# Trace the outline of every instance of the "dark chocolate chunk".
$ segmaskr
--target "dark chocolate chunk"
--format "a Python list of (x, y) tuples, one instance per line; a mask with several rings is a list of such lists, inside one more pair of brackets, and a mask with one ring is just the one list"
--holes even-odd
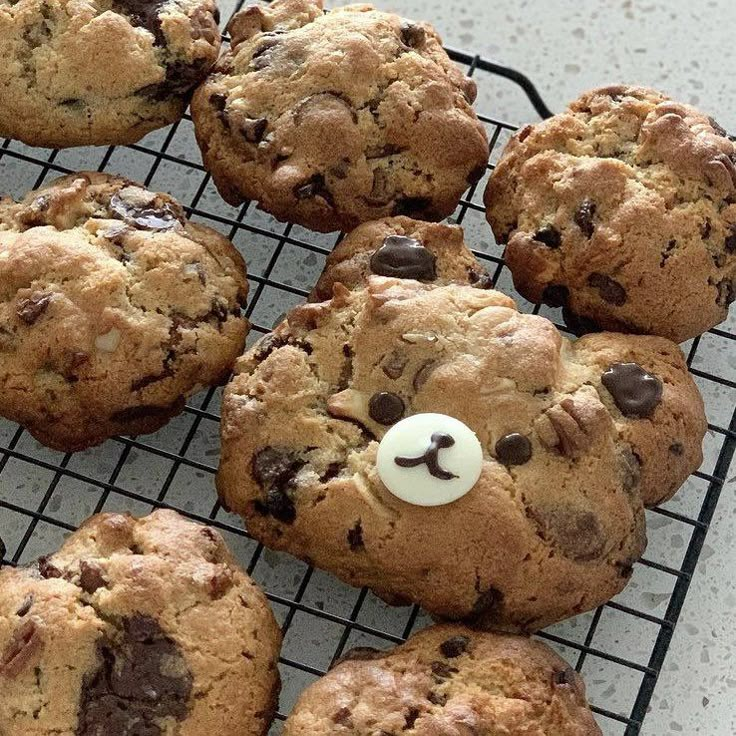
[(307, 180), (294, 188), (294, 196), (299, 200), (308, 199), (316, 197), (321, 197), (329, 203), (327, 204), (332, 204), (332, 195), (326, 187), (324, 176), (321, 174), (315, 174)]
[(495, 453), (499, 462), (507, 466), (513, 466), (525, 464), (532, 457), (532, 446), (530, 440), (525, 436), (519, 433), (509, 433), (498, 440), (495, 446)]
[(400, 396), (394, 393), (388, 392), (380, 392), (372, 395), (369, 401), (369, 415), (375, 421), (383, 425), (390, 425), (400, 420), (403, 416), (405, 409), (404, 403)]
[(710, 237), (712, 230), (712, 223), (710, 218), (706, 218), (700, 225), (700, 232), (702, 239), (706, 240)]
[(674, 442), (669, 445), (668, 451), (672, 454), (679, 457), (684, 454), (684, 445), (680, 442)]
[(441, 644), (439, 648), (443, 656), (447, 658), (455, 658), (466, 652), (470, 643), (470, 639), (466, 636), (458, 635), (448, 639)]
[(158, 208), (139, 207), (126, 202), (119, 194), (114, 194), (111, 199), (109, 204), (112, 215), (145, 230), (162, 231), (174, 228), (181, 224), (179, 219), (169, 205), (165, 204)]
[(33, 325), (47, 309), (52, 300), (53, 294), (44, 292), (35, 294), (28, 298), (19, 301), (16, 310), (17, 315), (26, 325)]
[(602, 299), (607, 302), (616, 306), (621, 306), (627, 302), (627, 292), (621, 284), (603, 273), (594, 272), (589, 275), (588, 280), (588, 284), (592, 287), (597, 289)]
[(209, 591), (211, 600), (220, 600), (233, 586), (233, 576), (231, 570), (226, 567), (220, 567), (212, 576), (209, 582)]
[(431, 663), (431, 670), (433, 675), (433, 679), (439, 684), (450, 678), (460, 670), (446, 662), (440, 661), (435, 661)]
[(151, 33), (154, 37), (156, 46), (164, 46), (166, 42), (159, 13), (166, 0), (113, 0), (113, 10), (128, 16), (132, 25), (143, 28)]
[(719, 306), (726, 307), (730, 306), (736, 299), (736, 280), (724, 279), (717, 284), (717, 295), (716, 302)]
[(412, 381), (412, 385), (415, 391), (421, 390), (431, 374), (439, 364), (439, 361), (435, 360), (428, 360), (418, 369)]
[(468, 268), (468, 274), (469, 280), (473, 287), (481, 289), (490, 289), (494, 288), (494, 285), (492, 276), (484, 270), (477, 270), (473, 268)]
[(255, 119), (246, 119), (241, 125), (241, 131), (246, 140), (251, 143), (259, 143), (263, 138), (268, 125), (268, 122), (266, 118), (257, 118)]
[(101, 568), (96, 562), (82, 560), (80, 563), (80, 571), (79, 584), (82, 589), (89, 594), (93, 594), (99, 589), (106, 586), (106, 582)]
[(598, 518), (593, 512), (564, 504), (556, 506), (542, 507), (527, 507), (527, 516), (536, 524), (538, 536), (555, 547), (566, 557), (575, 561), (584, 562), (596, 559), (602, 554), (606, 545), (605, 533)]
[(543, 244), (549, 248), (554, 249), (558, 249), (561, 245), (561, 234), (559, 230), (550, 224), (545, 225), (536, 232), (534, 236), (534, 240)]
[(730, 233), (725, 237), (724, 247), (727, 252), (732, 253), (736, 252), (736, 223), (730, 227)]
[(34, 595), (30, 593), (24, 600), (21, 605), (16, 612), (17, 617), (23, 617), (27, 615), (30, 611), (32, 607), (34, 600)]
[(384, 374), (388, 377), (395, 380), (401, 377), (409, 359), (405, 353), (394, 351), (384, 360), (381, 367)]
[(616, 405), (624, 416), (631, 418), (642, 418), (649, 417), (661, 401), (663, 388), (662, 383), (658, 378), (648, 373), (636, 363), (613, 363), (601, 377), (602, 383), (611, 395)]
[(427, 696), (428, 701), (433, 704), (441, 706), (445, 706), (448, 700), (448, 694), (438, 693), (434, 691), (430, 691)]
[(99, 736), (104, 733), (119, 736), (160, 736), (163, 732), (162, 722), (171, 719), (182, 722), (188, 714), (193, 680), (185, 659), (173, 639), (167, 636), (154, 619), (139, 614), (124, 620), (120, 638), (115, 641), (104, 639), (98, 644), (99, 668), (83, 679), (75, 736)]
[(426, 37), (426, 33), (423, 27), (415, 23), (408, 21), (403, 21), (400, 28), (402, 42), (409, 48), (418, 48), (425, 44)]
[(39, 573), (43, 579), (52, 579), (61, 578), (63, 575), (62, 571), (50, 562), (49, 557), (45, 556), (40, 558), (37, 563)]
[(426, 248), (418, 241), (412, 238), (395, 235), (386, 237), (382, 245), (374, 252), (370, 259), (370, 268), (373, 273), (382, 276), (413, 279), (424, 281), (434, 281), (436, 277), (436, 259), (433, 253)]
[(543, 303), (552, 307), (563, 307), (567, 305), (569, 298), (569, 290), (566, 286), (558, 284), (549, 284), (544, 289), (542, 296)]
[(33, 620), (27, 619), (13, 633), (8, 644), (0, 656), (0, 676), (10, 678), (18, 676), (41, 649), (44, 644), (37, 626)]
[(357, 521), (353, 528), (348, 531), (347, 537), (350, 548), (353, 552), (364, 548), (363, 531), (362, 526), (360, 521)]
[(293, 502), (288, 493), (289, 489), (293, 488), (296, 474), (306, 462), (299, 458), (293, 450), (287, 448), (265, 447), (255, 454), (252, 465), (252, 471), (254, 478), (260, 487), (266, 491), (266, 504), (261, 503), (260, 510), (285, 523), (292, 523), (296, 515), (296, 510)]
[(227, 104), (227, 95), (222, 93), (213, 93), (209, 98), (210, 104), (219, 112), (225, 111)]
[(394, 462), (401, 467), (410, 468), (425, 464), (429, 472), (432, 476), (442, 480), (450, 480), (457, 477), (455, 474), (442, 468), (439, 461), (439, 450), (451, 447), (455, 444), (454, 438), (449, 434), (442, 432), (436, 432), (431, 435), (429, 448), (421, 456), (415, 457), (407, 457), (399, 456), (394, 459)]
[(558, 670), (554, 672), (553, 681), (555, 685), (575, 685), (577, 681), (577, 673), (571, 668), (567, 668), (564, 670)]
[(405, 725), (402, 730), (404, 731), (413, 729), (416, 722), (420, 715), (420, 711), (416, 708), (411, 707), (408, 711), (404, 716), (405, 720)]
[(631, 491), (639, 486), (641, 475), (641, 461), (639, 457), (630, 446), (624, 446), (620, 454), (620, 460), (619, 465), (621, 469), (624, 490)]
[(269, 333), (259, 340), (253, 348), (256, 360), (261, 362), (276, 350), (287, 345), (292, 346), (304, 351), (308, 354), (312, 354), (312, 345), (290, 335), (285, 336)]
[(332, 719), (333, 723), (344, 726), (347, 728), (352, 728), (353, 726), (352, 717), (351, 719), (352, 713), (348, 707), (342, 707), (333, 715)]
[(587, 238), (591, 238), (595, 229), (594, 218), (597, 208), (595, 203), (586, 198), (579, 206), (574, 215), (574, 222), (580, 229)]

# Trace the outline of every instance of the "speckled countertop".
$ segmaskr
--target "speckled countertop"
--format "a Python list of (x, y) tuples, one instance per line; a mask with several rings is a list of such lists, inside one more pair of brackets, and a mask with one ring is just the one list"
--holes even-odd
[[(584, 89), (604, 83), (635, 82), (653, 86), (709, 112), (730, 130), (736, 130), (736, 42), (736, 2), (729, 0), (516, 0), (507, 3), (485, 0), (392, 0), (384, 4), (407, 16), (432, 20), (449, 46), (477, 53), (525, 72), (537, 85), (550, 108), (557, 111)], [(642, 731), (642, 736), (694, 735), (729, 736), (736, 734), (736, 629), (732, 623), (736, 604), (736, 481), (733, 464), (729, 476), (679, 623)], [(513, 87), (499, 84), (492, 113), (515, 124), (536, 119), (527, 102)], [(736, 378), (736, 349), (724, 346), (715, 360), (725, 376)], [(669, 535), (673, 556), (681, 560), (683, 539), (677, 532)], [(736, 399), (736, 392), (731, 391), (729, 401)], [(618, 636), (627, 636), (623, 627)]]

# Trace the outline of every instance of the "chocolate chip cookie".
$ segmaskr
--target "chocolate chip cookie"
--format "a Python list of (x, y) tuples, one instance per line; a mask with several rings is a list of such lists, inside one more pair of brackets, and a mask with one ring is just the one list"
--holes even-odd
[(363, 287), (368, 276), (372, 274), (400, 278), (407, 278), (435, 284), (469, 283), (479, 288), (492, 288), (492, 279), (465, 244), (462, 227), (453, 225), (423, 222), (406, 217), (400, 216), (362, 224), (338, 244), (328, 258), (324, 271), (310, 295), (310, 301), (323, 301), (331, 298), (334, 284), (338, 282), (350, 289)]
[(678, 342), (694, 337), (724, 320), (736, 294), (736, 144), (716, 122), (689, 105), (680, 104), (655, 91), (639, 87), (617, 86), (593, 90), (579, 97), (565, 112), (537, 125), (524, 127), (510, 142), (490, 180), (485, 195), (488, 218), (498, 242), (507, 243), (506, 256), (517, 289), (530, 300), (564, 308), (572, 328), (587, 330), (600, 328), (661, 335)]
[(73, 452), (99, 443), (112, 435), (153, 432), (183, 410), (185, 398), (206, 386), (223, 382), (244, 346), (248, 325), (240, 311), (248, 290), (243, 259), (228, 240), (214, 230), (187, 221), (180, 204), (165, 194), (155, 193), (125, 179), (96, 173), (81, 173), (64, 177), (16, 202), (8, 199), (0, 200), (0, 415), (26, 426), (38, 440), (55, 449)]
[(102, 514), (87, 521), (55, 554), (28, 568), (0, 570), (0, 731), (5, 736), (60, 734), (79, 736), (170, 736), (177, 734), (236, 736), (263, 736), (267, 731), (276, 706), (279, 683), (277, 662), (282, 637), (264, 595), (239, 567), (216, 530), (194, 524), (172, 511), (159, 511), (140, 519), (118, 514)]
[(16, 138), (30, 145), (53, 147), (134, 143), (150, 131), (181, 119), (192, 90), (203, 80), (219, 55), (220, 40), (215, 0), (88, 0), (82, 3), (67, 0), (11, 0), (0, 3), (0, 137)]
[(392, 215), (407, 215), (436, 221), (452, 213), (463, 191), (483, 175), (488, 155), (486, 132), (470, 107), (476, 96), (476, 84), (450, 62), (433, 27), (358, 4), (323, 12), (322, 0), (278, 0), (270, 5), (249, 5), (230, 22), (231, 47), (193, 98), (192, 113), (203, 159), (224, 199), (234, 205), (250, 199), (280, 219), (301, 224), (318, 231), (350, 230), (362, 222)]
[(348, 652), (334, 669), (307, 689), (296, 704), (284, 727), (284, 736), (320, 736), (348, 733), (358, 736), (399, 736), (407, 731), (421, 735), (504, 734), (508, 736), (602, 736), (585, 698), (585, 687), (579, 675), (542, 642), (519, 636), (479, 632), (461, 626), (443, 625), (431, 627), (411, 637), (407, 643), (387, 652), (362, 647)]
[(217, 482), (224, 505), (245, 517), (251, 534), (271, 548), (285, 550), (357, 586), (367, 586), (392, 603), (415, 601), (435, 615), (490, 626), (532, 630), (605, 602), (624, 587), (645, 545), (644, 507), (670, 497), (701, 460), (701, 443), (706, 427), (702, 401), (677, 346), (661, 338), (600, 333), (571, 343), (546, 318), (518, 313), (512, 300), (496, 291), (458, 284), (439, 286), (370, 275), (366, 289), (351, 291), (337, 284), (332, 301), (301, 305), (239, 360), (224, 397), (222, 423), (223, 452)]

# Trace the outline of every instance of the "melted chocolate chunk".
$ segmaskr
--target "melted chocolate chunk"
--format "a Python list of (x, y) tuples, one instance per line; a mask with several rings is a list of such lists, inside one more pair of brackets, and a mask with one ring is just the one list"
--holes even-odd
[(597, 289), (602, 299), (607, 302), (616, 306), (621, 306), (627, 302), (627, 292), (621, 284), (603, 273), (594, 272), (588, 276), (588, 284), (592, 287)]
[(85, 592), (92, 594), (101, 588), (106, 586), (106, 582), (101, 568), (97, 563), (84, 560), (80, 562), (80, 572), (79, 585)]
[(380, 392), (372, 395), (369, 401), (369, 414), (372, 419), (382, 425), (391, 425), (400, 420), (404, 416), (405, 406), (403, 400), (397, 394), (389, 392)]
[(29, 619), (25, 621), (14, 631), (10, 640), (5, 649), (0, 656), (0, 676), (11, 678), (17, 676), (26, 668), (43, 646), (43, 641), (37, 626), (34, 621)]
[(19, 301), (16, 311), (18, 318), (28, 325), (32, 325), (41, 317), (48, 307), (52, 300), (52, 294), (48, 293), (35, 294), (30, 297)]
[(158, 231), (165, 231), (176, 227), (181, 224), (179, 220), (169, 205), (165, 204), (159, 208), (151, 208), (141, 207), (128, 203), (117, 194), (111, 197), (109, 206), (112, 214), (116, 217), (145, 230)]
[(561, 245), (562, 240), (560, 231), (548, 223), (537, 231), (534, 236), (534, 240), (543, 244), (549, 248), (554, 249), (558, 249)]
[(597, 516), (592, 512), (569, 505), (561, 505), (553, 507), (527, 507), (527, 516), (536, 523), (538, 536), (555, 547), (566, 557), (575, 561), (584, 562), (597, 559), (605, 549), (606, 541), (604, 531)]
[(401, 467), (410, 468), (425, 464), (429, 472), (432, 476), (442, 480), (450, 480), (458, 476), (442, 468), (439, 461), (439, 450), (451, 447), (455, 444), (455, 440), (451, 435), (441, 432), (436, 432), (431, 435), (430, 444), (428, 448), (423, 455), (414, 458), (398, 456), (393, 461)]
[(470, 639), (465, 636), (459, 635), (450, 638), (442, 643), (439, 648), (443, 656), (447, 658), (455, 658), (466, 652), (470, 643)]
[(401, 25), (400, 30), (402, 42), (409, 48), (418, 48), (424, 45), (426, 38), (426, 33), (423, 27), (408, 21), (404, 21)]
[(293, 522), (296, 516), (296, 510), (293, 502), (288, 493), (295, 484), (295, 476), (305, 463), (292, 449), (272, 447), (268, 446), (262, 449), (254, 456), (252, 464), (253, 477), (261, 488), (266, 491), (266, 503), (258, 502), (257, 510), (261, 513), (270, 515), (278, 520), (288, 524)]
[(132, 25), (143, 28), (151, 33), (154, 37), (156, 46), (164, 46), (166, 42), (159, 13), (166, 0), (114, 0), (113, 5), (114, 12), (122, 13), (128, 16)]
[(507, 466), (513, 466), (525, 464), (532, 457), (532, 446), (530, 440), (525, 436), (519, 433), (510, 433), (500, 438), (495, 445), (495, 451), (498, 461)]
[(597, 208), (595, 203), (586, 198), (579, 206), (574, 215), (574, 222), (580, 229), (587, 238), (591, 238), (594, 232), (595, 227), (594, 222), (594, 218)]
[(167, 636), (154, 619), (139, 614), (123, 621), (123, 630), (119, 639), (102, 641), (98, 646), (100, 665), (95, 672), (85, 677), (79, 706), (76, 736), (103, 736), (110, 733), (119, 736), (159, 736), (163, 733), (161, 722), (167, 719), (184, 720), (188, 712), (193, 680), (184, 658), (173, 639)]
[(434, 281), (436, 277), (436, 257), (417, 240), (403, 236), (393, 235), (387, 237), (371, 257), (370, 266), (372, 273), (383, 276), (413, 279), (424, 281)]
[(188, 96), (206, 74), (205, 63), (201, 58), (189, 63), (181, 61), (171, 61), (166, 65), (166, 78), (161, 82), (147, 86), (137, 91), (137, 94), (158, 102), (165, 101), (174, 96)]
[(569, 298), (569, 290), (566, 286), (558, 284), (549, 284), (544, 289), (542, 296), (543, 303), (552, 307), (563, 307), (567, 305)]
[(661, 401), (663, 388), (662, 383), (658, 378), (648, 373), (636, 363), (613, 363), (601, 377), (602, 383), (611, 395), (616, 405), (624, 416), (631, 418), (645, 418), (650, 416)]
[(350, 548), (353, 552), (364, 548), (363, 531), (362, 526), (360, 521), (358, 521), (353, 528), (348, 531), (347, 537)]

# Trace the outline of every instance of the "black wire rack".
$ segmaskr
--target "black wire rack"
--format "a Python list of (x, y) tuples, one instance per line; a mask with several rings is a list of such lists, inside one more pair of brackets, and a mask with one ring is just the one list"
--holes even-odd
[[(115, 510), (144, 514), (157, 507), (173, 508), (191, 518), (218, 527), (248, 571), (265, 588), (285, 634), (280, 668), (284, 685), (275, 732), (303, 687), (324, 673), (346, 648), (358, 645), (392, 646), (429, 621), (417, 608), (389, 608), (367, 591), (350, 588), (286, 555), (267, 550), (250, 538), (238, 519), (226, 513), (216, 501), (213, 482), (219, 451), (219, 388), (190, 399), (184, 413), (154, 435), (135, 438), (118, 437), (93, 450), (67, 455), (43, 448), (18, 426), (0, 419), (0, 549), (3, 564), (20, 565), (57, 548), (64, 537), (92, 513)], [(606, 736), (639, 734), (736, 448), (736, 375), (720, 367), (718, 356), (734, 349), (736, 319), (686, 344), (687, 362), (706, 399), (709, 421), (704, 463), (675, 498), (663, 507), (649, 511), (650, 547), (626, 591), (603, 607), (542, 632), (541, 637), (565, 656), (587, 680), (591, 702)], [(252, 320), (251, 342), (267, 332), (290, 307), (304, 300), (338, 238), (279, 223), (249, 204), (235, 210), (220, 200), (199, 158), (189, 115), (179, 123), (132, 146), (54, 151), (33, 149), (7, 139), (0, 144), (0, 187), (16, 196), (58, 175), (85, 168), (120, 173), (172, 194), (185, 204), (191, 218), (221, 230), (238, 246), (248, 260), (251, 291), (246, 315)], [(500, 76), (513, 83), (542, 118), (551, 114), (533, 84), (520, 72), (475, 55), (449, 49), (450, 56), (479, 84), (480, 118), (488, 129), (490, 144), (489, 172), (516, 126), (482, 113), (482, 105), (493, 100)], [(451, 220), (465, 226), (467, 239), (488, 267), (498, 287), (516, 297), (523, 311), (541, 311), (514, 293), (508, 269), (484, 219), (482, 195), (487, 176), (467, 192)], [(555, 310), (540, 309), (564, 329)], [(685, 541), (673, 547), (672, 538)]]

